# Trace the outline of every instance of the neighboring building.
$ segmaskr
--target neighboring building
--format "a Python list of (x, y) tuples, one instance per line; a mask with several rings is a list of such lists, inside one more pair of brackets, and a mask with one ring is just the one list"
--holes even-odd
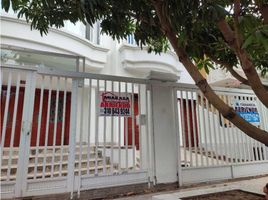
[[(215, 87), (221, 87), (236, 88), (240, 88), (242, 89), (249, 88), (249, 86), (244, 85), (239, 81), (232, 76), (231, 73), (223, 69), (217, 68), (219, 69), (211, 70), (209, 74), (208, 76), (207, 74), (207, 79), (210, 84), (211, 85)], [(246, 77), (242, 69), (240, 68), (238, 68), (234, 70), (241, 76), (245, 78), (247, 78)], [(262, 80), (263, 84), (268, 85), (268, 75), (264, 76), (266, 77), (261, 77), (261, 82)]]

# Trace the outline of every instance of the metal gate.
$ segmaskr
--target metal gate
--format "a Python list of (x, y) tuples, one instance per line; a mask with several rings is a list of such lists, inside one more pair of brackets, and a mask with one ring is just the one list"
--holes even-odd
[[(189, 85), (183, 85), (177, 84), (174, 91), (176, 99), (175, 104), (177, 120), (179, 142), (178, 146), (179, 164), (179, 175), (180, 185), (217, 180), (229, 179), (241, 177), (258, 175), (268, 173), (268, 148), (263, 144), (249, 137), (237, 128), (229, 121), (222, 116), (219, 112), (204, 96), (196, 87)], [(248, 121), (263, 129), (267, 128), (265, 122), (266, 118), (264, 113), (268, 110), (258, 102), (256, 96), (249, 90), (217, 88), (215, 90), (222, 100), (237, 111), (241, 115), (247, 115), (242, 108), (242, 104), (247, 107), (250, 107), (251, 112)]]
[[(0, 91), (1, 99), (1, 197), (7, 198), (67, 192), (80, 194), (80, 190), (138, 183), (145, 183), (149, 181), (150, 157), (149, 141), (148, 108), (150, 91), (145, 80), (127, 78), (84, 73), (53, 70), (34, 67), (2, 66), (1, 71)], [(110, 107), (101, 108), (100, 103), (102, 94), (109, 94), (116, 95), (123, 99), (127, 97), (130, 103), (127, 109), (114, 109)]]
[(69, 129), (70, 115), (70, 97), (72, 81), (71, 79), (56, 77), (49, 77), (37, 72), (37, 67), (5, 67), (1, 66), (1, 111), (2, 116), (1, 131), (1, 197), (14, 197), (27, 196), (37, 194), (46, 194), (49, 190), (53, 189), (53, 193), (67, 192), (68, 162), (69, 140), (68, 142)]

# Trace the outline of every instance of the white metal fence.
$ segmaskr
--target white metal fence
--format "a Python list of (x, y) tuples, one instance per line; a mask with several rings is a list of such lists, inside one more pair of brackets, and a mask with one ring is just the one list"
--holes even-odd
[[(175, 89), (177, 100), (178, 127), (180, 142), (179, 147), (180, 173), (181, 184), (239, 177), (249, 175), (253, 175), (258, 174), (258, 169), (263, 169), (263, 167), (267, 167), (268, 155), (268, 148), (259, 142), (249, 137), (237, 128), (220, 114), (208, 101), (194, 86), (184, 88), (180, 86)], [(241, 115), (246, 114), (241, 105), (241, 101), (245, 107), (250, 109), (249, 113), (252, 123), (259, 127), (267, 130), (264, 122), (267, 109), (263, 108), (253, 93), (247, 90), (223, 89), (218, 89), (215, 90), (222, 100), (238, 111)], [(262, 162), (267, 164), (262, 166)], [(254, 164), (258, 164), (258, 168)]]
[[(155, 145), (153, 111), (151, 86), (157, 83), (174, 91), (174, 113), (177, 123), (177, 138), (171, 138), (179, 141), (178, 148), (178, 173), (180, 184), (217, 180), (259, 174), (268, 169), (268, 149), (262, 144), (248, 137), (222, 116), (194, 86), (174, 83), (165, 83), (149, 80), (93, 74), (25, 66), (16, 66), (6, 65), (1, 67), (0, 85), (1, 103), (1, 164), (1, 197), (6, 198), (67, 192), (77, 192), (79, 197), (80, 191), (89, 189), (139, 183), (150, 183), (156, 175), (156, 159), (162, 158), (155, 154), (155, 148), (164, 149)], [(255, 120), (255, 125), (268, 130), (267, 123), (267, 116), (268, 110), (258, 102), (252, 92), (244, 90), (215, 89), (223, 100), (234, 108), (241, 102), (250, 105), (253, 113), (257, 110), (261, 121)], [(80, 69), (84, 63), (80, 58), (72, 57), (76, 62), (75, 69)], [(173, 132), (166, 137), (175, 137)], [(238, 107), (238, 112), (243, 113)]]
[[(1, 97), (1, 197), (15, 197), (77, 191), (79, 196), (81, 190), (120, 185), (148, 182), (149, 155), (148, 112), (149, 94), (146, 81), (137, 79), (126, 78), (82, 73), (51, 70), (33, 67), (1, 66), (1, 73), (0, 90)], [(107, 95), (128, 98), (126, 106), (112, 103), (101, 109), (101, 95)]]

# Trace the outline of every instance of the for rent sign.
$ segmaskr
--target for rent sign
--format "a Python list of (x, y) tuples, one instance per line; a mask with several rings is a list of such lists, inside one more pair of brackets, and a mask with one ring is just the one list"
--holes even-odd
[(260, 117), (257, 108), (256, 103), (252, 101), (239, 100), (235, 100), (233, 103), (233, 106), (236, 112), (243, 118), (247, 121), (253, 123), (257, 125), (259, 125), (260, 121)]
[(120, 93), (120, 94), (116, 92), (99, 92), (99, 115), (102, 116), (131, 116), (131, 95), (126, 93)]

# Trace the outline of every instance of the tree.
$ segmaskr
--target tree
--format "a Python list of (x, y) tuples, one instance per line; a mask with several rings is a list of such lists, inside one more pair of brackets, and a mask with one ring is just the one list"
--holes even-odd
[[(268, 0), (257, 0), (253, 1), (247, 0), (158, 0), (44, 0), (2, 0), (2, 6), (7, 12), (11, 4), (14, 11), (18, 12), (18, 18), (25, 17), (27, 22), (31, 23), (31, 28), (38, 29), (41, 34), (48, 32), (49, 27), (54, 27), (59, 28), (64, 26), (64, 21), (69, 20), (74, 23), (78, 21), (86, 22), (92, 25), (100, 19), (102, 32), (110, 35), (115, 39), (119, 39), (126, 38), (129, 34), (133, 34), (137, 43), (141, 46), (145, 45), (149, 46), (149, 50), (158, 53), (168, 50), (170, 44), (180, 60), (204, 95), (214, 107), (218, 109), (221, 114), (249, 136), (267, 145), (268, 145), (268, 132), (260, 129), (247, 122), (217, 96), (206, 80), (200, 73), (198, 67), (204, 67), (207, 72), (216, 63), (230, 71), (233, 75), (244, 83), (249, 85), (263, 104), (268, 108), (268, 92), (267, 87), (262, 84), (257, 69), (264, 76), (268, 70)], [(238, 66), (241, 66), (245, 74), (247, 79), (240, 76), (233, 69)]]

